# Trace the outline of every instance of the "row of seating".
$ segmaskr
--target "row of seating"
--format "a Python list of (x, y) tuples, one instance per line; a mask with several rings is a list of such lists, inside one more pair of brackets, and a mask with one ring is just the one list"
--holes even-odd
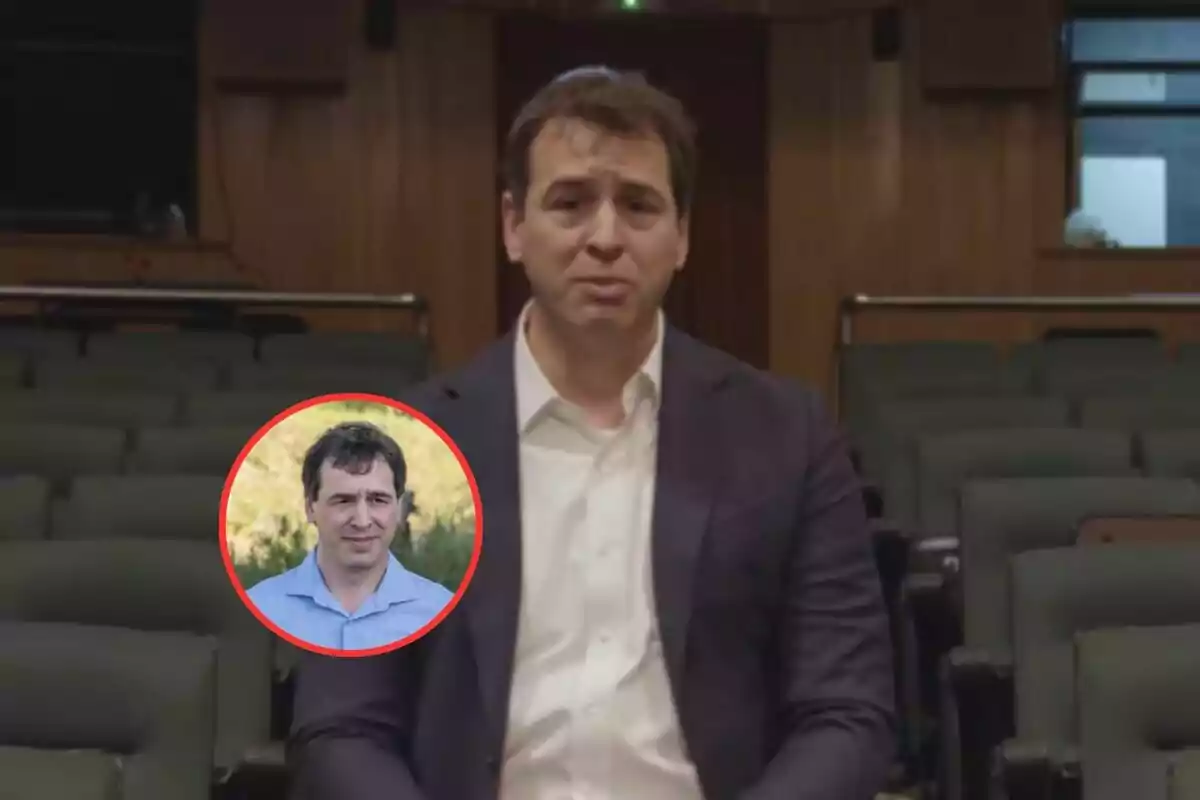
[(367, 392), (393, 396), (429, 371), (427, 347), (415, 338), (372, 334), (278, 334), (256, 339), (237, 333), (207, 331), (74, 333), (69, 331), (0, 329), (0, 642), (0, 783), (18, 797), (185, 798), (283, 797), (282, 744), (291, 713), (289, 671), (298, 653), (268, 632), (241, 603), (225, 572), (217, 536), (219, 507), (226, 473), (255, 430), (289, 406), (319, 393)]
[(366, 332), (324, 331), (267, 335), (259, 339), (237, 332), (167, 330), (82, 333), (67, 330), (28, 328), (0, 328), (0, 354), (28, 358), (83, 358), (112, 365), (142, 362), (240, 364), (257, 361), (267, 365), (288, 366), (317, 363), (393, 364), (399, 367), (411, 366), (427, 372), (428, 346), (422, 339), (412, 336)]
[(12, 424), (41, 423), (111, 426), (130, 428), (173, 426), (261, 426), (294, 404), (319, 395), (352, 392), (365, 392), (395, 398), (402, 386), (394, 385), (354, 389), (358, 384), (343, 384), (337, 387), (304, 389), (296, 387), (245, 391), (160, 391), (53, 389), (28, 389), (0, 390), (0, 419)]
[[(1184, 579), (1200, 564), (1200, 435), (1200, 392), (1190, 346), (1173, 356), (1152, 339), (1127, 342), (1047, 342), (1020, 348), (1010, 357), (981, 342), (859, 346), (842, 354), (843, 420), (856, 444), (863, 477), (880, 487), (867, 493), (891, 618), (898, 665), (897, 684), (905, 726), (905, 752), (932, 795), (957, 799), (992, 796), (999, 778), (1003, 797), (1078, 797), (1082, 732), (1076, 724), (1080, 706), (1074, 691), (1077, 660), (1071, 654), (1074, 634), (1101, 628), (1200, 621), (1200, 583)], [(1076, 539), (1092, 540), (1096, 524), (1120, 516), (1117, 540), (1132, 530), (1156, 544), (1078, 547)]]

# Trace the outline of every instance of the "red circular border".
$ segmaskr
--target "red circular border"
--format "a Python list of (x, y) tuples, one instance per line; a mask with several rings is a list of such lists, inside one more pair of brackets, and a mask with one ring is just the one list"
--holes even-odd
[[(230, 581), (242, 602), (264, 626), (281, 638), (304, 650), (323, 655), (348, 658), (368, 657), (391, 652), (419, 640), (443, 621), (457, 606), (472, 581), (482, 549), (483, 509), (476, 478), (465, 456), (450, 436), (426, 415), (401, 402), (384, 396), (364, 393), (343, 393), (317, 396), (288, 407), (272, 418), (255, 433), (239, 453), (226, 478), (221, 499), (219, 518), (219, 537), (223, 562)], [(251, 601), (236, 572), (227, 542), (227, 511), (232, 485), (244, 461), (263, 436), (282, 421), (304, 409), (328, 403), (346, 401), (384, 404), (414, 418), (436, 433), (453, 453), (469, 482), (475, 513), (474, 544), (471, 559), (463, 579), (454, 596), (438, 615), (413, 634), (390, 644), (368, 649), (350, 650), (321, 647), (297, 638), (276, 625)]]

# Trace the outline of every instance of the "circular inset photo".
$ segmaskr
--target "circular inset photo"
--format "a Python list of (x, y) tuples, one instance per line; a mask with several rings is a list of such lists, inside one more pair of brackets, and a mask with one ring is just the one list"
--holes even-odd
[(324, 655), (359, 657), (389, 652), (421, 638), (451, 613), (469, 584), (481, 549), (482, 513), (477, 485), (468, 463), (449, 436), (425, 416), (393, 399), (369, 394), (339, 394), (312, 398), (282, 411), (245, 444), (226, 479), (221, 505), (220, 532), (226, 569), (243, 602), (266, 627), (297, 647)]

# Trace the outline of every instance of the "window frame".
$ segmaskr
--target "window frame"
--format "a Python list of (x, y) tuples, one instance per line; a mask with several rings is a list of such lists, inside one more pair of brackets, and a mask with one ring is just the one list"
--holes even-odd
[(1080, 97), (1084, 75), (1091, 73), (1131, 73), (1144, 72), (1200, 74), (1200, 57), (1186, 61), (1105, 60), (1093, 61), (1076, 61), (1074, 57), (1074, 23), (1081, 20), (1104, 20), (1116, 22), (1129, 22), (1163, 20), (1200, 20), (1200, 11), (1166, 8), (1106, 9), (1088, 12), (1078, 11), (1070, 14), (1064, 27), (1062, 43), (1062, 56), (1065, 80), (1063, 103), (1063, 112), (1068, 123), (1066, 127), (1064, 217), (1078, 207), (1081, 175), (1080, 129), (1083, 119), (1104, 117), (1143, 118), (1168, 117), (1194, 117), (1200, 120), (1200, 102), (1186, 104), (1172, 103), (1157, 103), (1081, 102)]

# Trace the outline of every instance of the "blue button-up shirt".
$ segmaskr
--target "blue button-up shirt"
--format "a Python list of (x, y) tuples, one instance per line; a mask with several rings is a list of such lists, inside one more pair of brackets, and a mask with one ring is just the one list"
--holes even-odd
[(318, 567), (315, 547), (298, 567), (258, 583), (248, 591), (248, 596), (258, 609), (276, 625), (299, 640), (321, 647), (346, 650), (362, 650), (390, 645), (418, 631), (438, 615), (453, 598), (453, 594), (441, 585), (406, 570), (390, 552), (385, 574), (376, 591), (353, 613), (346, 612), (327, 587)]

